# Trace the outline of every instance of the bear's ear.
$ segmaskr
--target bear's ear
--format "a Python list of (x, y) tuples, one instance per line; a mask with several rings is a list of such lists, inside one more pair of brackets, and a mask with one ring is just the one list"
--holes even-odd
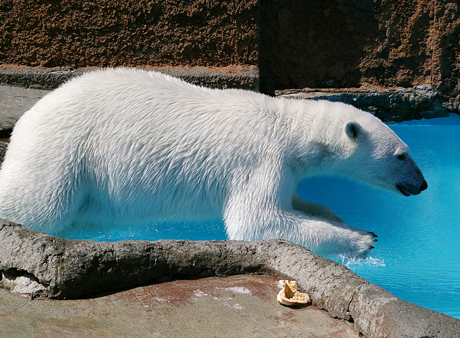
[(345, 127), (345, 131), (348, 136), (349, 137), (353, 140), (358, 140), (363, 133), (362, 127), (356, 122), (354, 121), (350, 121), (349, 123), (348, 121)]

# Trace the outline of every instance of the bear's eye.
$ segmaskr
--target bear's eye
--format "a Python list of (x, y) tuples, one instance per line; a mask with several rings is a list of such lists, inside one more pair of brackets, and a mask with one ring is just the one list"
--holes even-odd
[(404, 154), (401, 154), (397, 156), (398, 160), (405, 160), (407, 158), (407, 154), (403, 153)]

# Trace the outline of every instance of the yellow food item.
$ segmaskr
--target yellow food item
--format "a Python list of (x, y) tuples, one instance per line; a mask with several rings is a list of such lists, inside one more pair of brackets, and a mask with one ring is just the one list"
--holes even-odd
[(277, 297), (278, 303), (289, 306), (293, 306), (301, 304), (306, 304), (310, 302), (310, 298), (308, 294), (297, 291), (297, 281), (280, 280), (279, 282), (283, 289), (278, 293)]

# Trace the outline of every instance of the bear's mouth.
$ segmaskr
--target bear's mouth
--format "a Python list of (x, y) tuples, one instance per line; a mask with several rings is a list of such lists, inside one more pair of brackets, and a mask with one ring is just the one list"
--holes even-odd
[(397, 184), (397, 189), (405, 196), (411, 196), (411, 192), (410, 194), (409, 192), (405, 190), (403, 186), (399, 184)]

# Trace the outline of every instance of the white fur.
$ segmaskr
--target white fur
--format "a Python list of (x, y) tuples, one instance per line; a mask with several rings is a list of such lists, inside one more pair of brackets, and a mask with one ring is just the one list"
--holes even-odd
[[(240, 90), (215, 90), (198, 87), (159, 73), (127, 69), (117, 69), (92, 72), (68, 82), (42, 99), (20, 119), (15, 127), (0, 175), (0, 217), (23, 224), (33, 229), (54, 232), (78, 222), (93, 222), (97, 227), (147, 223), (165, 218), (179, 221), (224, 219), (229, 238), (247, 240), (282, 238), (301, 244), (316, 251), (355, 254), (365, 253), (374, 241), (374, 235), (348, 226), (326, 207), (304, 201), (295, 193), (298, 182), (309, 176), (327, 174), (343, 174), (394, 191), (398, 182), (420, 185), (423, 178), (409, 155), (407, 146), (386, 126), (373, 116), (345, 104), (322, 101), (288, 100)], [(397, 160), (396, 155), (407, 154), (408, 161)]]

